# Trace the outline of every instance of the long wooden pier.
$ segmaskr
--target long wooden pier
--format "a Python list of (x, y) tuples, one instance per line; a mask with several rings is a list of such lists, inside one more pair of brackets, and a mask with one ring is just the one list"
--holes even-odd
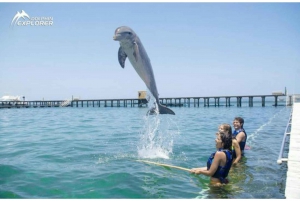
[(285, 195), (287, 199), (300, 199), (300, 145), (300, 102), (298, 102), (293, 104), (293, 109), (291, 125), (290, 140), (288, 157), (287, 162), (288, 169), (287, 172), (286, 186), (285, 191)]
[[(262, 107), (265, 107), (266, 103), (266, 98), (269, 97), (273, 98), (274, 102), (273, 106), (280, 106), (278, 102), (278, 97), (283, 97), (286, 95), (248, 95), (246, 96), (222, 96), (200, 97), (183, 97), (161, 98), (159, 99), (160, 103), (167, 106), (172, 107), (189, 107), (193, 106), (196, 107), (200, 107), (200, 100), (203, 99), (203, 106), (205, 107), (216, 106), (214, 107), (224, 106), (228, 107), (233, 106), (232, 103), (233, 103), (232, 99), (236, 99), (236, 107), (242, 107), (242, 99), (249, 100), (245, 103), (250, 107), (253, 107), (253, 98), (260, 98)], [(149, 102), (145, 99), (95, 99), (93, 100), (70, 100), (67, 106), (74, 107), (137, 107), (143, 107)], [(43, 100), (38, 100), (36, 101), (0, 101), (0, 108), (27, 108), (34, 107), (32, 108), (41, 107), (61, 107), (66, 100), (51, 100), (47, 101)], [(288, 105), (292, 105), (292, 96), (289, 97)], [(224, 100), (224, 105), (220, 105), (220, 100)]]

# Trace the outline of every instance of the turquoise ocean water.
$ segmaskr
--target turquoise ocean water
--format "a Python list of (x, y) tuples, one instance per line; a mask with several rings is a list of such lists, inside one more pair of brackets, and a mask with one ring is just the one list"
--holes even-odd
[[(0, 198), (285, 198), (284, 194), (287, 168), (285, 164), (280, 165), (276, 163), (282, 139), (291, 109), (287, 107), (274, 107), (267, 105), (266, 107), (256, 106), (252, 107), (244, 106), (240, 108), (234, 107), (171, 107), (176, 115), (145, 116), (148, 108), (114, 107), (45, 108), (5, 109), (0, 110)], [(229, 175), (230, 184), (220, 188), (209, 186), (209, 177), (193, 175), (184, 171), (141, 163), (135, 160), (141, 159), (170, 164), (188, 168), (205, 166), (207, 159), (211, 153), (215, 151), (215, 133), (219, 124), (224, 123), (232, 123), (235, 116), (242, 116), (245, 120), (245, 128), (248, 134), (248, 145), (252, 148), (246, 151), (246, 156), (238, 166), (233, 168)]]

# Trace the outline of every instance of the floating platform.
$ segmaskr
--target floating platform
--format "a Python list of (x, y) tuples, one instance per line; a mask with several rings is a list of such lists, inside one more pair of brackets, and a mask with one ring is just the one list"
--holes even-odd
[(287, 166), (288, 167), (287, 174), (285, 193), (286, 198), (289, 199), (300, 199), (300, 145), (300, 103), (298, 102), (299, 103), (294, 103), (293, 108), (292, 119), (290, 137), (289, 151), (288, 155)]

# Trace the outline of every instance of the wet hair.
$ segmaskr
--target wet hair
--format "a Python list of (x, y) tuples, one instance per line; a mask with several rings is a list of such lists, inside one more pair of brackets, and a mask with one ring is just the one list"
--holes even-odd
[(244, 119), (241, 117), (235, 117), (234, 121), (235, 119), (237, 121), (241, 124), (241, 128), (243, 128), (244, 123)]
[(226, 131), (228, 133), (232, 134), (232, 129), (230, 125), (225, 123), (224, 123), (219, 126), (221, 126), (225, 129), (223, 130)]
[(231, 150), (232, 144), (232, 133), (229, 133), (221, 132), (220, 131), (215, 134), (218, 134), (220, 136), (221, 140), (224, 145), (223, 149), (226, 149)]

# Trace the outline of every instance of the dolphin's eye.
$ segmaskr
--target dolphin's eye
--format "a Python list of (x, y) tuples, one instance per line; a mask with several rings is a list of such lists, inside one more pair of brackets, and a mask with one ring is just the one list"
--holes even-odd
[(127, 34), (131, 35), (132, 33), (131, 32), (127, 32)]

